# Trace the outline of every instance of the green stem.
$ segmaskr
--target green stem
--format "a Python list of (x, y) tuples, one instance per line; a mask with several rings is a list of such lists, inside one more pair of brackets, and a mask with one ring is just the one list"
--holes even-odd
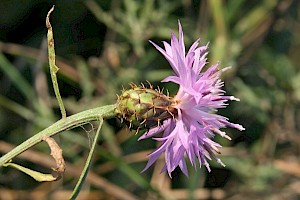
[(44, 137), (50, 137), (56, 134), (66, 130), (69, 129), (74, 128), (87, 123), (91, 121), (99, 120), (103, 118), (110, 118), (115, 116), (115, 112), (114, 112), (116, 105), (107, 105), (109, 106), (105, 106), (99, 107), (81, 112), (62, 119), (40, 132), (28, 139), (0, 158), (0, 167), (11, 160), (18, 155), (35, 145), (42, 141)]
[(58, 72), (59, 68), (56, 66), (55, 61), (55, 54), (54, 43), (53, 32), (51, 24), (49, 20), (49, 18), (52, 11), (53, 13), (54, 7), (55, 6), (53, 6), (48, 13), (46, 19), (46, 24), (48, 31), (47, 37), (48, 43), (48, 54), (50, 70), (51, 77), (55, 94), (57, 100), (59, 105), (63, 120), (65, 117), (66, 119), (66, 111), (61, 97), (57, 80), (56, 73)]

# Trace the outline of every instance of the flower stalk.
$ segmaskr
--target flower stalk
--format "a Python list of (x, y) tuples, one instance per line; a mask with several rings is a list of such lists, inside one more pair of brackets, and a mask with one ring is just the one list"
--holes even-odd
[(43, 141), (43, 138), (53, 136), (63, 131), (83, 125), (88, 123), (91, 121), (96, 121), (102, 119), (106, 119), (111, 118), (115, 116), (115, 112), (114, 112), (116, 105), (114, 104), (115, 105), (111, 105), (99, 107), (84, 111), (70, 116), (62, 119), (40, 132), (28, 139), (0, 158), (0, 167), (4, 165), (6, 163), (10, 161), (15, 157), (25, 151), (37, 144)]

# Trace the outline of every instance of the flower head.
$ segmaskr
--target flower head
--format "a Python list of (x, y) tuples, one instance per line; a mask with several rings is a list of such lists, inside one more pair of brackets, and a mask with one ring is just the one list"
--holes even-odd
[[(153, 127), (139, 138), (139, 140), (151, 137), (156, 140), (161, 142), (161, 146), (148, 155), (149, 160), (144, 170), (145, 172), (163, 153), (165, 158), (165, 165), (161, 171), (167, 171), (170, 177), (173, 170), (178, 166), (187, 177), (188, 173), (185, 159), (185, 155), (192, 165), (196, 167), (196, 162), (199, 162), (200, 166), (205, 165), (209, 172), (210, 170), (208, 160), (215, 158), (217, 162), (224, 166), (220, 159), (216, 157), (215, 152), (220, 153), (218, 148), (222, 146), (211, 139), (217, 134), (230, 140), (231, 138), (224, 132), (220, 130), (221, 128), (232, 127), (242, 131), (244, 129), (241, 125), (230, 123), (226, 117), (213, 113), (219, 108), (223, 108), (227, 106), (226, 102), (229, 100), (240, 100), (232, 96), (224, 96), (225, 91), (221, 89), (224, 83), (220, 80), (220, 76), (227, 68), (219, 70), (217, 64), (212, 65), (205, 71), (202, 70), (207, 63), (207, 50), (208, 46), (199, 46), (199, 40), (195, 41), (186, 53), (182, 28), (180, 22), (178, 22), (179, 28), (179, 36), (177, 39), (174, 33), (171, 34), (171, 43), (163, 42), (164, 49), (150, 41), (158, 51), (160, 51), (170, 64), (175, 74), (164, 79), (163, 82), (173, 82), (179, 85), (179, 91), (173, 99), (171, 104), (173, 109), (168, 118), (165, 118), (161, 125)], [(163, 132), (162, 137), (153, 137), (161, 132)]]

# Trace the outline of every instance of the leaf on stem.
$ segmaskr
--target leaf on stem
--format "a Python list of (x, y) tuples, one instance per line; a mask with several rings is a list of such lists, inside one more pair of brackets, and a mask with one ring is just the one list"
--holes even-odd
[(6, 163), (2, 166), (9, 167), (11, 167), (23, 172), (24, 173), (30, 176), (36, 180), (36, 181), (41, 182), (48, 182), (57, 180), (58, 179), (51, 174), (44, 174), (27, 168), (14, 163), (8, 162), (10, 163)]
[(50, 154), (54, 159), (56, 163), (56, 168), (52, 168), (55, 173), (56, 171), (56, 180), (60, 179), (62, 176), (65, 170), (65, 163), (64, 159), (62, 155), (62, 150), (53, 138), (49, 137), (44, 137), (43, 140), (49, 145), (51, 152), (51, 154)]

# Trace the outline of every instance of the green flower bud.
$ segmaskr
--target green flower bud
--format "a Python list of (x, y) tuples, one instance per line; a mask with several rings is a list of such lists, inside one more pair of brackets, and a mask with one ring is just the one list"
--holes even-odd
[(158, 90), (154, 90), (151, 85), (150, 89), (143, 86), (138, 86), (134, 85), (131, 89), (124, 91), (118, 98), (116, 110), (117, 116), (129, 124), (129, 128), (137, 130), (142, 129), (149, 129), (158, 126), (163, 121), (169, 118), (174, 117), (176, 109), (174, 107), (175, 101), (170, 97), (165, 95)]

